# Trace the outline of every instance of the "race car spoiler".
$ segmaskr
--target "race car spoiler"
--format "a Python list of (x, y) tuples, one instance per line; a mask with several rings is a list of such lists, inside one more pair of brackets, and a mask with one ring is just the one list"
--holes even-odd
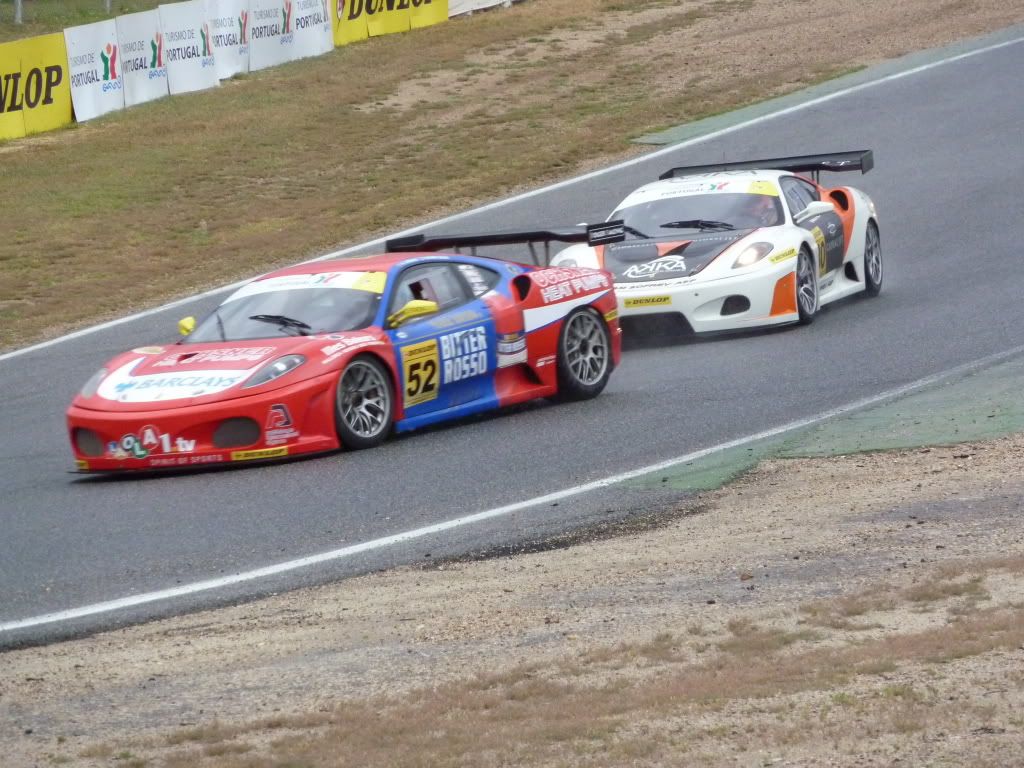
[(782, 170), (798, 173), (811, 173), (816, 182), (821, 171), (836, 172), (859, 171), (863, 174), (871, 170), (874, 166), (872, 150), (857, 150), (845, 152), (764, 159), (672, 168), (658, 177), (663, 180), (675, 177), (717, 172), (739, 170)]
[[(428, 235), (418, 234), (386, 240), (386, 252), (415, 252), (451, 249), (458, 253), (464, 248), (469, 248), (471, 255), (475, 255), (478, 247), (524, 244), (528, 245), (533, 263), (545, 267), (550, 261), (550, 246), (552, 242), (564, 242), (571, 243), (584, 242), (591, 246), (601, 245), (622, 241), (625, 237), (623, 221), (617, 220), (595, 224), (585, 224), (578, 227), (555, 230), (531, 230), (498, 232), (481, 234)], [(536, 246), (539, 242), (543, 244), (543, 262), (541, 261)]]

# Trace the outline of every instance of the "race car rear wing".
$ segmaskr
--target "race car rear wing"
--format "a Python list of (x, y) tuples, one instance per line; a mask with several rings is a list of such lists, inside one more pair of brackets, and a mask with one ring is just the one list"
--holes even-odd
[(874, 166), (872, 150), (858, 150), (845, 152), (743, 161), (673, 168), (658, 177), (663, 180), (675, 177), (735, 170), (783, 170), (795, 173), (810, 173), (817, 183), (821, 171), (836, 172), (859, 171), (863, 174), (871, 170)]
[[(550, 263), (552, 242), (576, 243), (581, 242), (594, 246), (623, 241), (625, 234), (622, 220), (617, 220), (595, 224), (585, 224), (578, 227), (554, 230), (536, 230), (510, 231), (479, 234), (428, 235), (418, 234), (386, 240), (386, 252), (418, 252), (450, 249), (459, 254), (464, 247), (470, 249), (471, 255), (475, 255), (480, 247), (524, 244), (528, 245), (532, 261), (535, 265), (546, 266)], [(543, 253), (538, 253), (537, 243), (543, 243)]]

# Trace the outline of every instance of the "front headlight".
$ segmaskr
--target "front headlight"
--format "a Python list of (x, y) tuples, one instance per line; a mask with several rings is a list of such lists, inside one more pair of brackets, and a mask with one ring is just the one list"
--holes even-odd
[(305, 356), (293, 354), (281, 357), (267, 364), (261, 368), (244, 384), (243, 388), (250, 388), (267, 383), (293, 370), (305, 362)]
[(570, 268), (579, 266), (576, 259), (570, 257), (561, 260), (554, 266)]
[(747, 246), (740, 254), (733, 264), (733, 269), (751, 266), (761, 260), (773, 250), (773, 245), (765, 242), (758, 242)]
[(107, 376), (108, 372), (106, 368), (101, 368), (85, 383), (80, 391), (80, 396), (84, 398), (90, 398), (95, 395), (98, 390), (99, 386), (103, 379)]

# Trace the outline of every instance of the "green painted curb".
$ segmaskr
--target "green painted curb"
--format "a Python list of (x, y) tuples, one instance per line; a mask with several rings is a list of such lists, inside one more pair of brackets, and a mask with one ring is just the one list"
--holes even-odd
[(659, 471), (627, 482), (625, 486), (644, 489), (665, 488), (688, 491), (698, 491), (716, 488), (750, 469), (763, 459), (813, 457), (910, 448), (993, 439), (1024, 430), (1024, 357), (963, 374), (879, 405), (841, 415), (817, 424), (750, 444), (722, 451), (667, 470)]

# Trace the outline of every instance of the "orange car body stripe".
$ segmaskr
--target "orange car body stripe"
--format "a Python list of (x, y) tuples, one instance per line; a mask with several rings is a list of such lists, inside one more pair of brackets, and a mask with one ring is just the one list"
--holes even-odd
[(780, 279), (776, 282), (770, 316), (774, 317), (776, 316), (792, 314), (797, 312), (796, 293), (796, 277), (795, 272), (791, 272)]

